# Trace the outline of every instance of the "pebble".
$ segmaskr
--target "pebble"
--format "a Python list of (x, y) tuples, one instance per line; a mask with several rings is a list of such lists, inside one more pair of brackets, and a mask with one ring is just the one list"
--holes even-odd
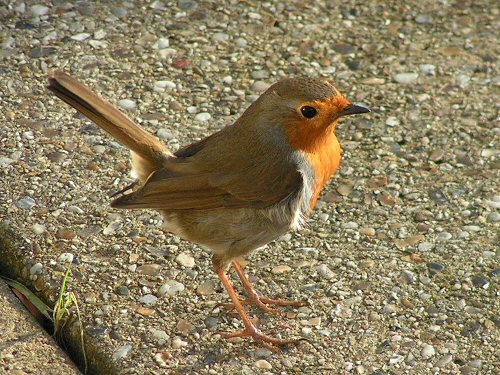
[(245, 48), (247, 45), (247, 41), (243, 38), (237, 38), (235, 41), (236, 46), (240, 48)]
[(199, 122), (203, 122), (207, 121), (212, 118), (211, 117), (210, 113), (206, 112), (203, 112), (196, 114), (194, 120)]
[(425, 343), (421, 351), (421, 354), (423, 358), (427, 359), (435, 355), (435, 350), (433, 346)]
[(415, 21), (418, 24), (428, 24), (432, 23), (433, 19), (434, 18), (430, 15), (426, 14), (420, 14), (416, 16)]
[(360, 234), (367, 236), (374, 236), (376, 233), (375, 229), (371, 227), (363, 227), (359, 229)]
[(252, 78), (257, 80), (261, 80), (265, 79), (269, 77), (269, 73), (265, 70), (256, 70), (258, 71), (253, 71), (251, 74)]
[(431, 262), (427, 264), (428, 268), (432, 275), (433, 274), (441, 273), (444, 268), (444, 266), (439, 263), (433, 262)]
[(272, 369), (272, 365), (266, 360), (265, 359), (261, 359), (256, 361), (255, 360), (254, 365), (255, 367), (261, 369)]
[(478, 274), (479, 275), (475, 275), (472, 279), (472, 284), (473, 282), (474, 287), (478, 288), (482, 288), (487, 289), (489, 285), (489, 281), (482, 275)]
[(451, 362), (453, 358), (451, 354), (447, 354), (447, 355), (442, 356), (435, 364), (436, 367), (441, 368), (445, 367)]
[(42, 274), (43, 270), (43, 265), (40, 263), (35, 263), (30, 269), (30, 274), (31, 276), (38, 275)]
[(496, 223), (500, 221), (500, 213), (496, 212), (491, 212), (488, 216), (487, 218), (487, 222), (492, 223)]
[(176, 336), (172, 341), (171, 345), (173, 349), (179, 349), (188, 345), (188, 343), (187, 342), (182, 340), (180, 337)]
[(480, 359), (477, 359), (470, 361), (468, 364), (471, 368), (478, 369), (482, 368), (482, 360)]
[(38, 235), (43, 234), (45, 232), (46, 228), (44, 225), (40, 224), (33, 224), (32, 227), (33, 232)]
[(418, 247), (417, 247), (420, 252), (426, 252), (432, 249), (433, 248), (433, 244), (429, 242), (422, 242), (418, 244)]
[(113, 353), (112, 358), (115, 362), (116, 361), (125, 357), (129, 355), (132, 351), (132, 345), (129, 344), (121, 346), (118, 350), (117, 350)]
[(157, 264), (145, 264), (138, 267), (137, 266), (136, 272), (146, 275), (151, 276), (157, 276), (161, 269), (161, 266)]
[(51, 9), (46, 6), (42, 5), (34, 5), (30, 7), (30, 12), (33, 16), (38, 17), (46, 15), (49, 11)]
[(263, 92), (267, 90), (271, 85), (269, 83), (262, 81), (257, 81), (252, 84), (252, 91), (259, 92)]
[(266, 348), (257, 348), (254, 353), (254, 357), (257, 358), (267, 358), (271, 356), (272, 356), (273, 352), (270, 350)]
[(181, 283), (174, 280), (169, 280), (164, 284), (160, 287), (158, 293), (160, 297), (162, 297), (168, 294), (168, 295), (173, 296), (184, 291), (185, 290), (185, 286)]
[(176, 262), (182, 266), (189, 268), (190, 268), (194, 267), (195, 263), (195, 261), (193, 257), (189, 254), (186, 252), (182, 252), (175, 258)]
[(408, 84), (413, 82), (418, 79), (418, 74), (416, 73), (399, 73), (394, 76), (394, 80), (399, 83), (404, 84)]
[(161, 37), (163, 38), (160, 38), (154, 43), (152, 47), (155, 49), (164, 49), (169, 47), (170, 46), (169, 39), (165, 37)]
[(272, 268), (271, 272), (275, 274), (281, 274), (287, 272), (289, 272), (293, 269), (287, 265), (279, 265)]
[(137, 106), (135, 101), (128, 99), (122, 99), (117, 102), (117, 105), (124, 109), (129, 110), (135, 109), (136, 107)]
[(174, 82), (166, 80), (159, 80), (154, 83), (154, 91), (159, 92), (163, 92), (168, 90), (168, 91), (172, 90), (176, 88), (176, 84)]
[(452, 237), (451, 233), (447, 232), (440, 232), (436, 238), (437, 241), (447, 241), (451, 239)]
[(59, 257), (58, 258), (57, 262), (60, 263), (72, 263), (74, 258), (74, 255), (71, 253), (64, 252), (66, 253), (61, 253)]
[(80, 34), (76, 34), (70, 37), (70, 39), (77, 41), (83, 41), (89, 38), (91, 35), (87, 33), (78, 33)]
[(328, 280), (332, 279), (335, 275), (335, 273), (329, 268), (327, 264), (319, 264), (316, 269), (320, 277), (321, 277)]
[(35, 206), (36, 203), (34, 199), (30, 197), (27, 196), (15, 202), (15, 205), (19, 208), (26, 210), (28, 210)]
[(357, 229), (359, 225), (355, 222), (351, 221), (344, 223), (340, 226), (344, 229)]
[(139, 302), (150, 306), (154, 305), (157, 303), (158, 297), (155, 296), (151, 294), (146, 294), (139, 299)]
[(201, 295), (206, 296), (211, 294), (215, 291), (216, 287), (218, 284), (213, 280), (207, 280), (203, 282), (197, 287), (197, 293)]
[(395, 117), (393, 116), (391, 116), (387, 118), (385, 124), (388, 126), (394, 127), (400, 125), (400, 121)]
[(216, 42), (225, 42), (229, 40), (229, 35), (225, 33), (217, 32), (219, 33), (214, 33), (212, 37), (212, 40)]
[(153, 336), (156, 340), (157, 339), (159, 345), (163, 345), (166, 341), (169, 338), (166, 332), (167, 331), (154, 329), (153, 332)]
[(420, 64), (419, 67), (420, 72), (426, 75), (435, 75), (435, 69), (436, 69), (435, 65), (429, 64)]
[(123, 296), (127, 296), (130, 295), (130, 291), (128, 287), (123, 285), (119, 285), (121, 286), (116, 287), (115, 292), (119, 295)]

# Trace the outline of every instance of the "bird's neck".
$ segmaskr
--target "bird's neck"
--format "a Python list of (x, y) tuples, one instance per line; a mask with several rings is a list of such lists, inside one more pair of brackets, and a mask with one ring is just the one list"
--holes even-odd
[(314, 170), (315, 178), (313, 185), (313, 195), (310, 204), (311, 210), (315, 205), (320, 193), (324, 186), (339, 167), (341, 156), (341, 148), (335, 134), (334, 125), (326, 129), (322, 129), (316, 134), (311, 132), (303, 133), (304, 136), (299, 139), (295, 137), (289, 137), (290, 142), (292, 147), (302, 152), (304, 156)]

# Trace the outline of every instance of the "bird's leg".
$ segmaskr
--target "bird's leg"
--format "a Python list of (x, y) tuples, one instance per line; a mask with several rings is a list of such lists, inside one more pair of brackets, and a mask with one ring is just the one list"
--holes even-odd
[(239, 299), (218, 259), (214, 255), (212, 259), (214, 269), (227, 291), (234, 305), (234, 307), (242, 319), (245, 329), (232, 333), (221, 333), (222, 336), (227, 339), (235, 337), (246, 337), (251, 336), (255, 341), (270, 345), (281, 346), (290, 344), (294, 344), (302, 340), (300, 339), (292, 339), (284, 340), (270, 337), (262, 333), (251, 321), (243, 305)]
[(243, 303), (255, 305), (261, 309), (266, 312), (275, 313), (279, 313), (279, 311), (271, 308), (266, 305), (301, 307), (309, 305), (308, 301), (289, 301), (285, 300), (273, 299), (265, 297), (259, 297), (257, 293), (246, 276), (241, 265), (235, 259), (232, 264), (242, 283), (246, 291), (248, 297)]

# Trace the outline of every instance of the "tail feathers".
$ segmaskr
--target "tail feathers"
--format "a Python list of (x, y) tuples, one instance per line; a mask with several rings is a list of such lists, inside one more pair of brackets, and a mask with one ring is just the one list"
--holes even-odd
[(132, 120), (109, 103), (96, 95), (88, 88), (70, 76), (60, 71), (55, 71), (49, 75), (49, 85), (46, 87), (62, 100), (83, 114), (111, 135), (119, 142), (128, 148), (141, 159), (145, 162), (144, 168), (149, 170), (148, 174), (161, 167), (166, 159), (173, 156), (165, 146), (156, 137), (133, 122)]

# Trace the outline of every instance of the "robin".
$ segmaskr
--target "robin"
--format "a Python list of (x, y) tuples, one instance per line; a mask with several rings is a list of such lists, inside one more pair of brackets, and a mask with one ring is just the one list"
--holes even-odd
[[(285, 340), (265, 335), (250, 320), (244, 305), (253, 303), (266, 312), (275, 313), (279, 311), (269, 306), (304, 306), (306, 302), (276, 300), (259, 296), (247, 278), (238, 259), (276, 239), (291, 229), (299, 229), (315, 205), (322, 188), (339, 167), (341, 156), (341, 148), (335, 134), (337, 122), (345, 116), (370, 112), (368, 108), (350, 103), (329, 80), (318, 78), (286, 78), (272, 85), (230, 126), (173, 153), (153, 135), (139, 126), (115, 107), (97, 96), (88, 88), (64, 72), (56, 71), (49, 74), (48, 90), (89, 118), (131, 151), (131, 162), (137, 183), (123, 190), (110, 206), (122, 209), (156, 209), (162, 213), (166, 230), (210, 250), (214, 269), (227, 291), (244, 324), (244, 330), (222, 335), (227, 338), (249, 336), (258, 342), (278, 346), (294, 343), (294, 339)], [(231, 264), (241, 280), (247, 295), (247, 300), (240, 300), (226, 274)]]

